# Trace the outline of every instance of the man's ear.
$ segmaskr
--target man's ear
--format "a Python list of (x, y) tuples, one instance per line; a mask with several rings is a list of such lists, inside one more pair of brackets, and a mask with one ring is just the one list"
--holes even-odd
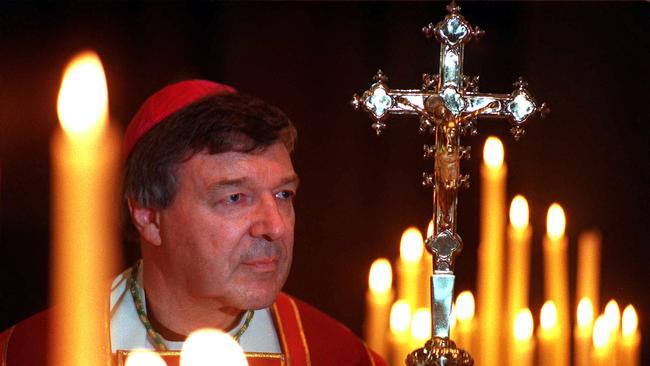
[(160, 220), (159, 210), (142, 206), (138, 201), (132, 198), (128, 198), (128, 205), (131, 218), (141, 237), (147, 242), (156, 246), (161, 245), (160, 228), (159, 226)]

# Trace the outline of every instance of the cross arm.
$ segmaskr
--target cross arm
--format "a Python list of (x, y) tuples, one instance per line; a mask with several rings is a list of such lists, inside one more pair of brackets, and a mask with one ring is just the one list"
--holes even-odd
[(391, 89), (386, 85), (387, 78), (380, 69), (373, 78), (374, 84), (360, 96), (355, 93), (351, 102), (355, 110), (362, 109), (369, 113), (374, 122), (372, 126), (379, 135), (386, 127), (385, 121), (390, 114), (408, 114), (427, 115), (425, 103), (428, 97), (435, 94), (433, 91), (416, 89)]

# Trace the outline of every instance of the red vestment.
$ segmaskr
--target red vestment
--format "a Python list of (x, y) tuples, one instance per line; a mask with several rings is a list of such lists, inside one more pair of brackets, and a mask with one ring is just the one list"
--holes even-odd
[[(251, 366), (283, 365), (290, 366), (386, 366), (385, 361), (371, 350), (348, 329), (333, 319), (309, 305), (280, 292), (272, 308), (276, 328), (283, 354), (279, 357), (268, 357), (264, 355), (246, 354)], [(49, 309), (35, 315), (0, 333), (0, 366), (47, 365), (47, 340), (49, 320), (53, 310)], [(169, 365), (177, 365), (178, 358), (176, 353), (170, 352), (166, 360)]]

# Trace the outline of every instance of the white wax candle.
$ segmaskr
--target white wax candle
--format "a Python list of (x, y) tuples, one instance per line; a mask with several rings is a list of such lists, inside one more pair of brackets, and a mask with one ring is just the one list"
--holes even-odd
[(407, 356), (409, 352), (410, 326), (412, 313), (411, 306), (404, 300), (397, 300), (391, 308), (390, 317), (391, 349), (391, 358), (390, 356), (391, 365), (404, 365)]
[(53, 365), (95, 365), (106, 364), (106, 358), (110, 356), (105, 318), (108, 284), (115, 267), (116, 251), (118, 247), (118, 205), (119, 199), (117, 166), (120, 160), (118, 132), (108, 126), (108, 100), (105, 76), (99, 57), (91, 52), (85, 52), (72, 60), (65, 72), (57, 104), (59, 117), (63, 130), (57, 130), (52, 140), (52, 244), (51, 301), (60, 306), (52, 321), (53, 336), (50, 345), (50, 359)]
[(458, 294), (455, 304), (456, 320), (455, 332), (456, 336), (455, 342), (456, 341), (458, 347), (464, 349), (469, 352), (472, 357), (476, 359), (477, 346), (475, 343), (475, 334), (477, 330), (475, 314), (475, 300), (473, 294), (469, 291), (464, 291)]
[(577, 309), (577, 323), (574, 329), (574, 366), (590, 366), (590, 353), (592, 338), (594, 312), (590, 298), (584, 297), (579, 303)]
[(570, 347), (569, 304), (568, 299), (569, 295), (568, 286), (568, 255), (567, 251), (568, 241), (564, 233), (565, 232), (566, 220), (564, 211), (559, 204), (554, 203), (549, 207), (547, 218), (547, 233), (544, 238), (543, 243), (544, 281), (545, 297), (553, 301), (556, 307), (557, 315), (557, 325), (559, 334), (556, 347), (554, 352), (558, 354), (558, 360), (556, 366), (568, 366), (570, 361), (569, 352)]
[(627, 366), (636, 366), (640, 365), (640, 340), (641, 336), (638, 330), (638, 318), (635, 310), (632, 305), (628, 305), (623, 311), (621, 328), (622, 330), (621, 339), (619, 343), (618, 356), (618, 365)]
[(400, 256), (397, 267), (398, 277), (398, 298), (406, 300), (414, 310), (417, 306), (419, 297), (422, 290), (427, 283), (421, 283), (421, 264), (424, 248), (422, 233), (415, 227), (410, 227), (404, 231), (401, 238), (400, 245)]
[(510, 224), (508, 228), (508, 244), (507, 287), (507, 294), (506, 299), (507, 303), (508, 333), (508, 346), (509, 354), (514, 354), (513, 347), (515, 347), (514, 330), (515, 318), (520, 310), (528, 307), (529, 272), (530, 264), (530, 251), (531, 229), (529, 225), (529, 213), (528, 204), (525, 198), (518, 194), (512, 201), (509, 214), (510, 218)]
[(394, 296), (392, 289), (392, 271), (390, 263), (387, 259), (381, 258), (374, 261), (371, 267), (369, 275), (369, 289), (366, 295), (367, 309), (365, 324), (365, 340), (370, 347), (384, 358), (388, 357), (388, 336), (390, 309)]
[(510, 336), (513, 338), (512, 347), (509, 353), (510, 357), (509, 361), (510, 365), (525, 366), (532, 366), (535, 345), (532, 336), (534, 327), (532, 314), (529, 309), (525, 308), (520, 310), (515, 317), (513, 324), (513, 334)]
[(596, 230), (592, 230), (581, 233), (578, 242), (577, 264), (576, 285), (576, 301), (578, 302), (583, 298), (589, 298), (592, 303), (594, 309), (599, 309), (599, 300), (600, 296), (599, 289), (600, 282), (601, 242), (600, 234)]
[(538, 366), (548, 366), (567, 365), (566, 355), (562, 352), (559, 352), (562, 342), (560, 328), (558, 323), (557, 310), (555, 303), (550, 300), (545, 302), (540, 312), (540, 326), (537, 333), (538, 345), (539, 346), (538, 361)]
[(484, 162), (481, 168), (481, 189), (480, 240), (478, 252), (478, 271), (477, 291), (478, 317), (480, 321), (480, 347), (476, 360), (476, 365), (494, 366), (506, 360), (501, 358), (504, 336), (502, 332), (503, 306), (503, 283), (504, 261), (503, 256), (504, 246), (506, 211), (505, 205), (506, 175), (507, 168), (503, 162), (504, 152), (502, 142), (497, 137), (489, 137), (486, 141), (484, 148)]

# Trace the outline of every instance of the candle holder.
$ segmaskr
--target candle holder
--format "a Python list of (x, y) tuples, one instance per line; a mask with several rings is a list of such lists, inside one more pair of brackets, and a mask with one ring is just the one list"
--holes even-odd
[(473, 359), (466, 351), (459, 349), (450, 338), (450, 318), (455, 276), (453, 271), (455, 258), (462, 251), (462, 241), (456, 230), (458, 188), (469, 186), (469, 176), (460, 174), (460, 158), (470, 158), (470, 148), (460, 145), (460, 135), (476, 135), (477, 117), (484, 116), (507, 118), (511, 125), (510, 131), (517, 140), (524, 134), (524, 126), (534, 114), (545, 114), (549, 111), (545, 103), (538, 105), (527, 90), (527, 83), (520, 78), (514, 85), (514, 91), (509, 94), (478, 93), (478, 77), (470, 77), (462, 74), (464, 45), (472, 39), (478, 39), (484, 35), (484, 31), (470, 25), (460, 13), (460, 8), (453, 2), (447, 6), (448, 15), (434, 26), (433, 22), (421, 29), (427, 38), (434, 38), (441, 43), (439, 70), (437, 75), (424, 74), (421, 89), (390, 89), (387, 84), (388, 78), (380, 69), (375, 76), (373, 85), (360, 96), (355, 94), (351, 102), (353, 108), (366, 110), (373, 120), (372, 127), (378, 135), (387, 128), (386, 120), (390, 114), (414, 114), (419, 116), (419, 131), (434, 136), (434, 145), (424, 145), (424, 158), (432, 158), (434, 162), (433, 172), (423, 174), (423, 185), (433, 187), (433, 234), (426, 239), (426, 249), (433, 257), (433, 266), (430, 281), (431, 291), (432, 337), (423, 347), (412, 352), (406, 359), (406, 364), (410, 366), (439, 365), (473, 365)]

